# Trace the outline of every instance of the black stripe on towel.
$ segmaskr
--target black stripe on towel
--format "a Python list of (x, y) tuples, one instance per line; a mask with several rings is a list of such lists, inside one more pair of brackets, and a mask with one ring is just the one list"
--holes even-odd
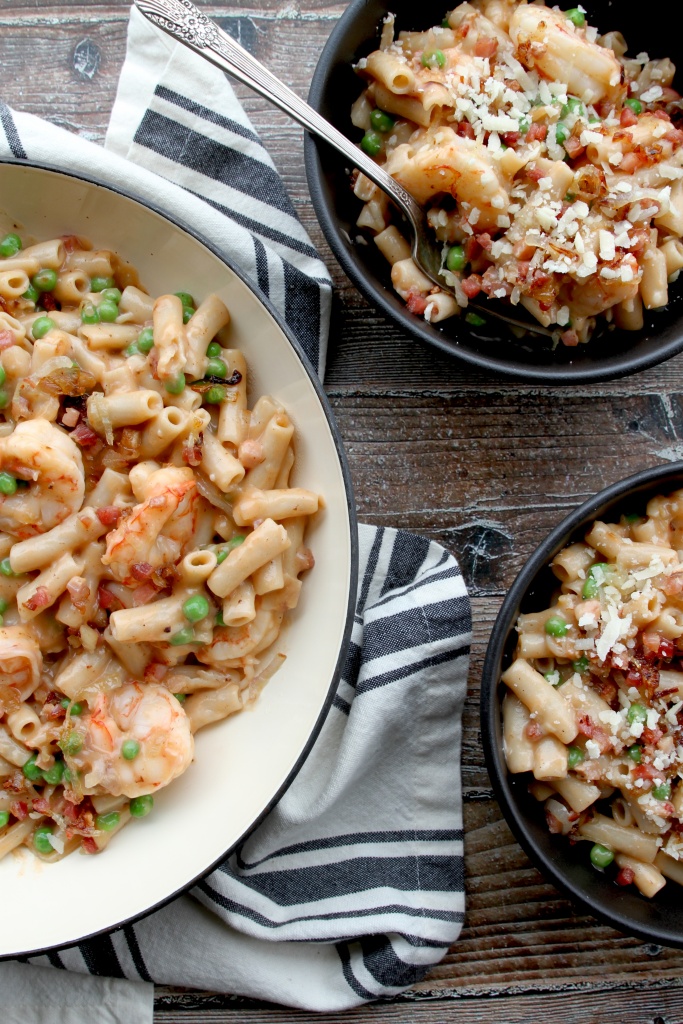
[(352, 969), (349, 943), (344, 942), (337, 944), (336, 948), (340, 958), (345, 979), (354, 992), (361, 998), (365, 1000), (373, 1000), (377, 998), (377, 994), (370, 991), (361, 984), (355, 976)]
[(375, 888), (390, 888), (405, 892), (433, 891), (446, 892), (462, 888), (462, 860), (451, 855), (423, 854), (416, 856), (408, 854), (404, 856), (382, 857), (359, 856), (333, 863), (276, 871), (264, 871), (254, 875), (239, 875), (239, 882), (279, 906), (288, 907), (351, 895)]
[(161, 85), (157, 85), (154, 95), (196, 116), (228, 131), (251, 141), (262, 147), (262, 144), (257, 134), (239, 123), (222, 115), (191, 100), (187, 97), (173, 91)]
[(90, 973), (99, 976), (106, 976), (118, 978), (125, 977), (110, 935), (101, 935), (81, 942), (78, 946), (80, 952)]
[(134, 142), (194, 172), (210, 178), (295, 218), (296, 214), (290, 199), (283, 188), (277, 172), (263, 163), (213, 140), (148, 108), (134, 136)]
[(27, 160), (27, 154), (23, 146), (15, 123), (10, 109), (4, 102), (0, 101), (0, 122), (3, 126), (8, 143), (13, 156), (18, 159)]
[(125, 925), (123, 931), (130, 954), (140, 977), (143, 981), (152, 982), (153, 980), (146, 966), (133, 925)]
[(377, 983), (384, 988), (401, 987), (407, 987), (421, 980), (432, 965), (416, 965), (407, 963), (398, 957), (389, 939), (386, 935), (363, 936), (360, 941), (364, 966)]
[[(292, 251), (319, 261), (320, 257), (315, 249), (311, 246), (279, 231), (269, 227), (261, 222), (248, 217), (241, 213), (223, 205), (200, 193), (185, 189), (192, 195), (206, 203), (250, 232), (255, 235), (259, 235), (283, 247), (288, 248)], [(330, 282), (322, 278), (311, 277), (310, 280), (330, 288)]]
[(389, 565), (381, 591), (381, 597), (389, 591), (409, 584), (414, 581), (426, 557), (431, 543), (425, 538), (410, 534), (404, 531), (399, 531), (396, 536), (390, 559)]
[(401, 830), (362, 832), (323, 837), (279, 848), (261, 859), (252, 862), (242, 859), (240, 848), (234, 855), (235, 862), (241, 870), (253, 869), (273, 858), (293, 855), (291, 854), (331, 849), (359, 844), (427, 842), (456, 842), (464, 840), (463, 829), (406, 829)]
[(267, 295), (269, 294), (269, 273), (266, 249), (260, 240), (252, 236), (253, 240), (258, 284), (262, 291)]

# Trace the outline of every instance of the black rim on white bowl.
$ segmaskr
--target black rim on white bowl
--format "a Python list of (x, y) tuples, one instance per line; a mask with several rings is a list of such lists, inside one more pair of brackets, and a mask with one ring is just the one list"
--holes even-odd
[(683, 888), (672, 881), (653, 899), (647, 899), (630, 887), (622, 888), (591, 866), (577, 847), (573, 849), (564, 837), (551, 835), (546, 826), (542, 807), (527, 791), (528, 775), (509, 775), (503, 753), (500, 674), (512, 659), (516, 640), (515, 624), (520, 613), (545, 608), (558, 583), (548, 565), (566, 543), (582, 539), (588, 525), (597, 518), (612, 521), (623, 513), (641, 510), (651, 496), (683, 488), (683, 465), (682, 461), (657, 466), (639, 472), (604, 489), (575, 509), (550, 533), (529, 558), (508, 592), (492, 629), (482, 671), (480, 715), (484, 753), (495, 796), (516, 839), (539, 870), (583, 908), (621, 931), (670, 946), (683, 947)]
[[(674, 291), (672, 300), (666, 308), (646, 315), (646, 326), (639, 332), (613, 331), (601, 328), (588, 344), (568, 349), (560, 344), (553, 352), (548, 340), (536, 335), (517, 341), (505, 326), (492, 319), (484, 328), (471, 328), (458, 316), (433, 325), (412, 314), (391, 287), (389, 265), (373, 244), (356, 243), (361, 233), (354, 223), (362, 207), (350, 188), (349, 175), (352, 169), (333, 148), (305, 134), (304, 145), (306, 173), (314, 209), (331, 250), (347, 275), (363, 294), (405, 333), (485, 373), (552, 385), (571, 385), (619, 378), (651, 367), (683, 351), (683, 279)], [(335, 26), (319, 58), (309, 93), (309, 103), (348, 138), (361, 138), (350, 119), (350, 107), (361, 91), (360, 81), (351, 66), (377, 46), (383, 18), (390, 11), (396, 14), (398, 29), (422, 30), (441, 22), (445, 11), (457, 5), (431, 0), (417, 7), (402, 0), (391, 5), (380, 0), (352, 0)], [(635, 5), (613, 5), (610, 0), (592, 0), (587, 6), (589, 20), (603, 30), (620, 29), (635, 51), (646, 50), (653, 56), (670, 56), (677, 65), (677, 52), (662, 52), (661, 20), (644, 19)], [(680, 44), (670, 36), (664, 44), (674, 51)]]

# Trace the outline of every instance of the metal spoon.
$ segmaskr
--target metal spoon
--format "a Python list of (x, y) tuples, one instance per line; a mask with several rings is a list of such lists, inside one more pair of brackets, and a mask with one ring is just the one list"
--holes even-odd
[[(399, 209), (408, 222), (412, 236), (412, 258), (425, 275), (443, 290), (453, 294), (442, 276), (442, 247), (433, 237), (423, 210), (409, 193), (382, 168), (260, 63), (189, 0), (135, 0), (136, 6), (150, 21), (209, 61), (230, 74), (278, 107), (310, 132), (329, 143), (348, 159), (350, 166), (358, 168), (384, 192)], [(470, 307), (513, 326), (551, 337), (552, 332), (535, 323), (517, 319), (492, 308), (488, 303), (486, 308), (470, 302)]]

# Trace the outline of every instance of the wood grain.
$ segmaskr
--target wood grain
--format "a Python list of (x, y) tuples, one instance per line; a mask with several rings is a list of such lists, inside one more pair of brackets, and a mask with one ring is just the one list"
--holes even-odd
[[(407, 337), (366, 302), (345, 278), (326, 246), (311, 207), (303, 169), (301, 130), (265, 102), (238, 86), (237, 92), (269, 149), (303, 221), (326, 260), (336, 288), (326, 386), (346, 444), (361, 520), (408, 528), (435, 539), (458, 555), (473, 597), (474, 635), (470, 688), (464, 717), (463, 774), (468, 905), (466, 926), (457, 944), (427, 978), (402, 998), (344, 1014), (344, 1022), (384, 1024), (407, 1020), (431, 1024), (456, 1017), (463, 1024), (554, 1019), (560, 1024), (674, 1024), (683, 1020), (683, 953), (626, 937), (579, 913), (533, 869), (511, 835), (492, 796), (479, 739), (478, 708), (479, 678), (487, 637), (505, 591), (535, 546), (565, 514), (595, 491), (637, 469), (683, 457), (683, 356), (630, 379), (573, 389), (526, 387), (469, 370)], [(0, 62), (3, 68), (2, 98), (16, 108), (35, 113), (97, 142), (103, 140), (124, 56), (129, 4), (123, 0), (73, 0), (69, 3), (5, 0), (0, 10)], [(257, 5), (199, 3), (299, 93), (305, 96), (318, 55), (344, 3), (263, 0)], [(311, 1019), (306, 1014), (219, 995), (159, 989), (155, 1017), (158, 1024), (267, 1024)], [(323, 1024), (341, 1021), (342, 1015), (322, 1014), (315, 1018)]]

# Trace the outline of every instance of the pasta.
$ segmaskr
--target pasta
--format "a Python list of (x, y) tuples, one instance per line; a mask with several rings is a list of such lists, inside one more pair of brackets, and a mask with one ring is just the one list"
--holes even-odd
[[(683, 131), (678, 125), (680, 96), (671, 87), (675, 68), (669, 59), (626, 58), (624, 38), (616, 31), (600, 37), (579, 6), (569, 11), (511, 0), (475, 0), (458, 4), (439, 25), (422, 32), (394, 32), (394, 15), (385, 18), (380, 48), (354, 66), (367, 85), (352, 107), (351, 122), (365, 133), (359, 145), (426, 208), (428, 222), (443, 250), (441, 275), (456, 299), (420, 272), (413, 262), (380, 189), (361, 173), (354, 171), (354, 193), (364, 205), (356, 224), (374, 235), (377, 246), (390, 263), (392, 284), (411, 312), (435, 323), (457, 314), (479, 295), (523, 307), (565, 347), (588, 342), (599, 316), (623, 329), (636, 330), (643, 326), (643, 311), (667, 305), (669, 286), (683, 266)], [(479, 327), (484, 320), (471, 310), (465, 319)]]
[(0, 239), (0, 856), (23, 845), (48, 862), (77, 850), (97, 854), (128, 821), (149, 814), (156, 791), (184, 773), (194, 759), (194, 732), (250, 705), (284, 659), (277, 642), (286, 613), (298, 603), (302, 575), (315, 561), (304, 540), (306, 526), (321, 504), (318, 494), (289, 482), (295, 461), (293, 426), (284, 408), (272, 397), (262, 396), (251, 411), (247, 401), (247, 367), (243, 354), (228, 345), (230, 312), (215, 294), (197, 304), (186, 292), (152, 298), (141, 288), (132, 266), (72, 235), (25, 247), (14, 231)]
[[(505, 759), (510, 773), (532, 773), (531, 791), (544, 802), (549, 831), (591, 843), (590, 860), (599, 869), (615, 864), (617, 885), (635, 885), (644, 896), (653, 897), (670, 878), (683, 883), (683, 547), (680, 530), (683, 525), (683, 491), (650, 499), (643, 515), (628, 514), (617, 523), (594, 522), (581, 541), (566, 546), (550, 564), (560, 586), (549, 608), (519, 616), (516, 657), (501, 676), (506, 689), (502, 710)], [(541, 794), (540, 781), (549, 788)]]

